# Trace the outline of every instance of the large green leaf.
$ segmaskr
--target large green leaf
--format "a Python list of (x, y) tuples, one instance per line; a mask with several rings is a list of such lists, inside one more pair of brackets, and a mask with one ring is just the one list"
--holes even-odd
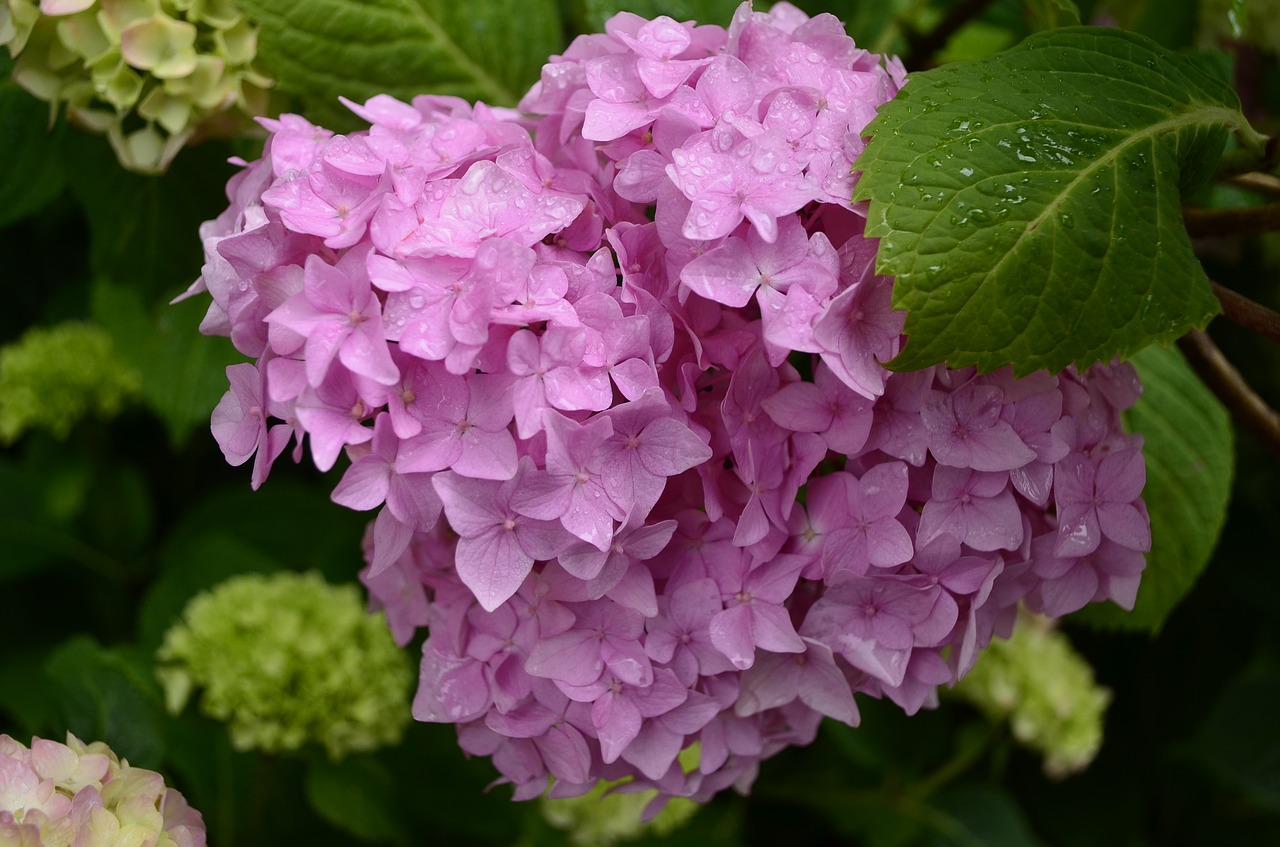
[(1044, 842), (1034, 833), (1014, 798), (1003, 788), (986, 784), (969, 782), (947, 787), (937, 797), (931, 798), (931, 805), (939, 815), (931, 820), (935, 832), (925, 843), (930, 847), (1044, 847)]
[(1275, 719), (1280, 707), (1280, 670), (1271, 664), (1260, 664), (1246, 670), (1221, 694), (1189, 747), (1189, 752), (1240, 793), (1273, 812), (1280, 812), (1280, 724)]
[(47, 661), (45, 671), (60, 694), (58, 698), (66, 728), (86, 742), (101, 740), (110, 745), (117, 754), (136, 765), (155, 768), (163, 756), (165, 723), (159, 687), (152, 675), (150, 656), (128, 649), (105, 649), (88, 636), (75, 636), (63, 644)]
[(1234, 471), (1233, 428), (1225, 410), (1199, 380), (1176, 349), (1149, 348), (1134, 359), (1144, 383), (1143, 397), (1126, 415), (1127, 427), (1143, 436), (1147, 478), (1143, 497), (1151, 515), (1152, 546), (1134, 610), (1128, 613), (1110, 604), (1086, 607), (1071, 618), (1103, 628), (1158, 631), (1207, 565), (1224, 524)]
[(0, 61), (0, 226), (5, 226), (38, 210), (59, 194), (65, 181), (56, 154), (56, 139), (62, 136), (62, 124), (52, 137), (48, 125), (50, 110), (48, 104), (41, 102), (9, 80), (11, 63), (6, 55)]
[(356, 756), (337, 763), (320, 760), (311, 763), (306, 773), (306, 795), (313, 809), (323, 818), (336, 827), (362, 840), (372, 842), (390, 842), (400, 846), (414, 843), (402, 819), (402, 807), (395, 802), (395, 782), (393, 774), (378, 760), (370, 756)]
[(240, 358), (227, 339), (202, 336), (196, 329), (208, 304), (198, 297), (172, 306), (159, 302), (148, 308), (136, 290), (100, 280), (94, 286), (92, 307), (95, 319), (110, 333), (117, 349), (141, 377), (143, 397), (167, 426), (171, 441), (176, 445), (182, 444), (195, 427), (205, 425), (221, 394), (227, 390), (224, 366)]
[(236, 170), (226, 162), (228, 146), (211, 142), (187, 149), (177, 157), (165, 176), (142, 176), (122, 169), (105, 138), (78, 131), (68, 131), (60, 147), (63, 167), (72, 191), (84, 209), (90, 228), (90, 260), (93, 271), (132, 288), (154, 301), (168, 300), (186, 288), (199, 274), (203, 258), (198, 229), (202, 222), (215, 217), (227, 207), (224, 185)]
[(478, 3), (458, 3), (451, 0), (243, 0), (242, 5), (261, 25), (259, 58), (283, 91), (302, 96), (308, 107), (308, 117), (326, 125), (352, 120), (336, 101), (340, 95), (361, 103), (376, 93), (388, 93), (406, 100), (419, 93), (449, 94), (497, 105), (513, 105), (536, 80), (548, 56), (564, 48), (556, 0), (488, 0)]
[(1203, 326), (1219, 308), (1181, 222), (1180, 191), (1194, 187), (1210, 173), (1232, 128), (1250, 145), (1261, 141), (1240, 114), (1238, 99), (1230, 87), (1206, 74), (1195, 61), (1170, 53), (1144, 37), (1114, 29), (1075, 27), (1039, 33), (1010, 51), (991, 58), (914, 75), (866, 131), (873, 137), (856, 166), (863, 171), (854, 198), (870, 201), (868, 233), (880, 238), (878, 270), (896, 277), (894, 305), (908, 309), (906, 348), (891, 364), (906, 371), (945, 361), (954, 367), (976, 364), (984, 371), (1011, 364), (1018, 374), (1132, 355), (1153, 342), (1168, 343), (1192, 326)]
[(741, 0), (581, 0), (586, 12), (586, 21), (589, 31), (602, 31), (607, 20), (620, 11), (632, 12), (648, 19), (663, 15), (682, 21), (693, 20), (700, 24), (728, 26)]

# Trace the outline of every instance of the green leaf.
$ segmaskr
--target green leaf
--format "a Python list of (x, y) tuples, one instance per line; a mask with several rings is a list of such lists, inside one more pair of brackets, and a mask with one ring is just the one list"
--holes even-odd
[(264, 67), (277, 79), (280, 90), (304, 97), (309, 118), (328, 126), (350, 124), (353, 116), (336, 102), (340, 95), (360, 103), (380, 92), (407, 100), (420, 93), (446, 94), (511, 107), (536, 80), (547, 57), (565, 47), (556, 0), (489, 0), (479, 3), (460, 3), (444, 0), (246, 0), (241, 4), (261, 25), (259, 57)]
[(316, 761), (309, 766), (306, 777), (306, 791), (309, 802), (317, 813), (336, 827), (366, 841), (407, 845), (413, 842), (405, 825), (399, 818), (399, 809), (395, 802), (395, 783), (392, 774), (377, 759), (367, 756), (349, 758), (339, 763)]
[(159, 687), (152, 675), (149, 655), (117, 649), (105, 649), (88, 636), (75, 636), (55, 651), (46, 664), (45, 671), (61, 694), (59, 698), (66, 727), (84, 742), (103, 740), (120, 756), (139, 766), (156, 768), (164, 753), (164, 720)]
[(51, 686), (40, 684), (47, 655), (45, 650), (33, 645), (23, 645), (22, 650), (14, 650), (0, 660), (0, 712), (7, 712), (18, 725), (7, 725), (5, 731), (13, 737), (36, 735), (60, 740), (65, 727), (53, 725), (58, 710), (57, 693)]
[(198, 230), (201, 223), (220, 214), (227, 207), (224, 185), (235, 171), (226, 161), (227, 147), (212, 142), (185, 151), (175, 160), (165, 177), (141, 176), (122, 169), (105, 138), (69, 131), (61, 147), (63, 163), (72, 192), (85, 210), (90, 226), (90, 258), (93, 271), (158, 300), (168, 300), (186, 288), (200, 273), (203, 256)]
[(117, 349), (124, 358), (141, 376), (143, 397), (165, 423), (173, 444), (182, 445), (195, 426), (205, 426), (218, 399), (227, 389), (225, 366), (241, 359), (227, 339), (200, 335), (197, 328), (207, 307), (204, 298), (194, 298), (172, 306), (160, 301), (148, 309), (136, 290), (119, 286), (101, 279), (93, 286), (93, 315), (110, 333)]
[(907, 309), (908, 344), (891, 366), (905, 371), (943, 362), (956, 367), (976, 364), (984, 372), (1011, 364), (1017, 374), (1130, 356), (1153, 342), (1168, 343), (1192, 326), (1202, 327), (1219, 308), (1181, 222), (1180, 193), (1208, 177), (1232, 128), (1250, 145), (1260, 140), (1242, 117), (1235, 93), (1185, 58), (1168, 52), (1142, 36), (1111, 29), (1077, 27), (1040, 32), (1008, 52), (980, 61), (916, 74), (865, 132), (873, 137), (856, 166), (864, 172), (853, 196), (871, 201), (867, 233), (881, 238), (877, 269), (895, 277), (894, 305)]
[(1275, 718), (1280, 712), (1280, 670), (1270, 665), (1261, 665), (1245, 670), (1220, 696), (1191, 744), (1193, 755), (1233, 788), (1273, 812), (1280, 812), (1280, 725)]
[(199, 592), (207, 590), (236, 575), (247, 573), (270, 573), (281, 569), (282, 565), (275, 559), (237, 537), (224, 531), (212, 530), (199, 536), (169, 545), (163, 553), (164, 570), (145, 596), (138, 614), (138, 641), (147, 649), (156, 650), (163, 640), (165, 632), (179, 620), (188, 602)]
[(1177, 350), (1152, 347), (1133, 359), (1145, 384), (1142, 398), (1126, 415), (1127, 428), (1143, 435), (1147, 480), (1143, 495), (1151, 518), (1152, 544), (1134, 610), (1129, 613), (1110, 604), (1088, 606), (1071, 618), (1100, 628), (1158, 632), (1168, 616), (1190, 590), (1210, 559), (1224, 524), (1234, 473), (1233, 428), (1225, 410), (1199, 380)]
[(619, 11), (628, 11), (649, 19), (662, 15), (681, 21), (693, 20), (700, 24), (727, 26), (740, 3), (740, 0), (585, 0), (588, 25), (588, 31), (596, 32), (603, 31), (605, 22)]
[(929, 847), (1043, 847), (1044, 843), (1031, 829), (1024, 814), (1010, 794), (999, 786), (985, 784), (965, 783), (949, 787), (931, 800), (930, 805), (939, 813), (939, 817), (931, 821), (938, 833), (926, 843)]
[(60, 193), (65, 181), (55, 150), (64, 128), (61, 123), (51, 132), (49, 126), (49, 107), (7, 79), (8, 71), (7, 66), (2, 70), (5, 78), (0, 84), (0, 226), (6, 226), (40, 209)]
[(1022, 0), (1025, 12), (1032, 27), (1037, 30), (1079, 25), (1081, 21), (1080, 11), (1073, 0)]

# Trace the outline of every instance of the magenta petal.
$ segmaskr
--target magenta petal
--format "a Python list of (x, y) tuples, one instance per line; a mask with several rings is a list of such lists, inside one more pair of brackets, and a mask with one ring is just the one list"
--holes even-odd
[(755, 602), (751, 604), (751, 628), (755, 645), (762, 649), (778, 653), (800, 653), (805, 651), (805, 644), (796, 633), (787, 610), (781, 606), (768, 603)]
[(1040, 588), (1043, 612), (1049, 616), (1058, 617), (1076, 611), (1092, 601), (1098, 587), (1098, 578), (1094, 569), (1082, 561), (1063, 577), (1043, 583)]
[(638, 562), (633, 562), (618, 581), (605, 592), (608, 597), (620, 605), (638, 612), (647, 618), (655, 617), (658, 613), (657, 598), (652, 575), (648, 568)]
[(597, 730), (603, 761), (607, 764), (617, 760), (625, 748), (639, 733), (642, 721), (639, 711), (629, 698), (608, 691), (593, 703), (591, 712), (592, 721)]
[(1145, 552), (1151, 550), (1151, 539), (1149, 519), (1135, 504), (1125, 503), (1123, 504), (1110, 504), (1098, 510), (1097, 518), (1102, 533), (1108, 538), (1130, 549)]
[(387, 506), (400, 521), (420, 531), (430, 530), (436, 523), (442, 511), (442, 502), (432, 484), (433, 474), (426, 473), (416, 474), (392, 474), (387, 499)]
[(877, 567), (891, 567), (905, 563), (912, 558), (913, 550), (911, 539), (905, 528), (897, 520), (885, 519), (872, 523), (867, 529), (867, 552), (870, 563)]
[(653, 683), (653, 668), (642, 646), (636, 641), (624, 641), (620, 639), (608, 639), (600, 647), (600, 655), (608, 671), (617, 676), (617, 678), (628, 685), (644, 687)]
[(412, 707), (413, 715), (418, 721), (448, 723), (463, 723), (480, 717), (490, 706), (488, 688), (480, 663), (470, 659), (458, 659), (441, 655), (428, 644), (424, 648), (420, 666), (420, 682)]
[(517, 454), (515, 442), (510, 433), (504, 429), (494, 433), (474, 428), (460, 439), (461, 452), (452, 466), (459, 474), (477, 479), (508, 480), (515, 476), (517, 466)]
[(752, 623), (752, 608), (747, 604), (740, 604), (718, 612), (710, 619), (710, 633), (712, 644), (740, 670), (752, 667), (755, 655), (755, 645)]
[(1099, 526), (1096, 512), (1092, 507), (1084, 508), (1074, 505), (1060, 509), (1056, 551), (1059, 556), (1074, 557), (1087, 555), (1096, 550), (1102, 538), (1102, 532)]
[(832, 425), (833, 411), (831, 404), (815, 384), (804, 382), (794, 382), (785, 386), (777, 393), (765, 399), (762, 405), (774, 422), (785, 428), (796, 431), (820, 433), (825, 431)]
[(374, 523), (374, 552), (367, 577), (372, 580), (395, 563), (408, 548), (413, 536), (414, 529), (396, 519), (390, 510), (384, 507), (379, 513)]
[(585, 783), (589, 779), (591, 759), (590, 750), (583, 735), (573, 726), (564, 723), (560, 723), (550, 727), (540, 738), (535, 739), (535, 743), (549, 771), (559, 780), (573, 784)]
[(532, 675), (560, 681), (575, 686), (590, 685), (598, 679), (604, 667), (604, 663), (600, 656), (599, 642), (594, 632), (583, 630), (571, 630), (537, 642), (530, 654), (525, 666), (527, 672)]
[(810, 642), (803, 669), (802, 681), (799, 690), (801, 700), (816, 711), (850, 726), (858, 726), (859, 714), (848, 680), (834, 663), (829, 648), (819, 643)]
[(517, 543), (514, 533), (496, 528), (474, 538), (460, 538), (456, 550), (456, 567), (459, 576), (472, 592), (485, 610), (492, 611), (514, 594), (530, 571), (534, 560)]
[(391, 469), (385, 461), (375, 456), (368, 456), (357, 461), (350, 466), (330, 496), (333, 502), (361, 511), (375, 508), (383, 503), (388, 493)]
[(911, 653), (910, 649), (885, 648), (873, 640), (866, 640), (850, 636), (840, 640), (839, 644), (840, 652), (851, 664), (872, 676), (891, 686), (901, 685), (905, 676)]
[(745, 241), (731, 237), (722, 245), (693, 260), (681, 271), (681, 281), (693, 291), (706, 298), (734, 308), (740, 308), (748, 303), (759, 284), (760, 272), (750, 259)]
[(634, 766), (649, 779), (660, 780), (670, 769), (683, 746), (685, 736), (668, 728), (660, 721), (649, 721), (643, 725), (640, 731), (622, 753), (623, 759)]
[(337, 356), (342, 344), (352, 332), (350, 326), (334, 321), (324, 321), (317, 324), (308, 334), (305, 349), (307, 381), (313, 387), (319, 387), (324, 380), (333, 359)]

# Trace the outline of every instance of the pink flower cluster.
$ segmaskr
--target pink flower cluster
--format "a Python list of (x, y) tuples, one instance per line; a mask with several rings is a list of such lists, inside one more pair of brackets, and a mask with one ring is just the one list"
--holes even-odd
[(267, 151), (230, 182), (231, 208), (203, 230), (208, 264), (196, 286), (214, 297), (203, 330), (228, 335), (255, 363), (228, 367), (231, 389), (213, 413), (213, 432), (232, 464), (254, 460), (255, 487), (293, 436), (325, 471), (345, 452), (352, 460), (331, 496), (351, 509), (380, 509), (368, 532), (365, 582), (402, 645), (427, 626), (415, 716), (457, 724), (463, 749), (492, 759), (518, 797), (583, 792), (602, 778), (703, 800), (725, 787), (748, 788), (763, 757), (812, 739), (822, 715), (856, 724), (855, 692), (892, 698), (910, 713), (936, 700), (936, 687), (962, 676), (994, 633), (1008, 633), (1019, 602), (1054, 616), (1106, 598), (1131, 606), (1149, 544), (1140, 438), (1123, 433), (1119, 416), (1141, 390), (1127, 364), (1024, 378), (941, 368), (896, 375), (881, 366), (900, 349), (903, 315), (890, 309), (891, 280), (876, 276), (862, 210), (849, 202), (863, 127), (905, 81), (901, 66), (856, 48), (837, 20), (779, 3), (767, 15), (742, 6), (727, 29), (621, 14), (550, 61), (517, 112), (435, 96), (348, 104), (371, 128), (341, 137), (291, 115), (270, 122)]

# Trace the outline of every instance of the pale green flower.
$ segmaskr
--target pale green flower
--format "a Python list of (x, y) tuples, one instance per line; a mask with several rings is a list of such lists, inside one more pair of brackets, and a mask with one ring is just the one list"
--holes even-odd
[(31, 328), (19, 340), (0, 349), (0, 443), (12, 443), (27, 430), (44, 429), (58, 438), (64, 438), (79, 420), (89, 415), (112, 417), (131, 398), (140, 394), (139, 376), (119, 358), (108, 332), (90, 323), (68, 322), (49, 328)]
[(641, 820), (644, 810), (657, 794), (655, 790), (632, 793), (605, 793), (615, 784), (602, 782), (586, 794), (570, 798), (542, 798), (542, 812), (546, 820), (554, 826), (567, 831), (570, 842), (581, 847), (604, 847), (649, 833), (661, 836), (670, 833), (687, 822), (698, 809), (698, 803), (682, 798), (671, 798), (658, 814), (648, 821)]
[(158, 672), (171, 712), (180, 712), (194, 691), (201, 688), (200, 707), (205, 714), (228, 723), (233, 745), (238, 749), (259, 749), (271, 753), (294, 751), (311, 742), (323, 746), (332, 758), (397, 743), (410, 717), (409, 698), (414, 673), (406, 654), (396, 646), (381, 615), (367, 615), (356, 587), (327, 585), (318, 574), (281, 573), (267, 575), (255, 574), (237, 576), (193, 598), (180, 621), (168, 631), (158, 655)]
[(210, 131), (230, 111), (245, 117), (265, 112), (265, 92), (272, 82), (252, 66), (257, 52), (257, 30), (231, 0), (0, 0), (0, 41), (15, 59), (14, 80), (35, 96), (50, 103), (53, 114), (65, 104), (69, 117), (81, 126), (106, 134), (124, 167), (147, 174), (163, 171), (182, 146), (197, 133)]
[[(554, 826), (567, 832), (569, 841), (579, 847), (604, 847), (648, 834), (663, 836), (686, 824), (699, 808), (699, 804), (684, 798), (670, 798), (655, 816), (646, 821), (643, 817), (646, 808), (657, 796), (658, 792), (652, 789), (633, 793), (609, 792), (624, 785), (627, 779), (615, 782), (600, 782), (590, 791), (577, 797), (561, 798), (542, 797), (541, 802), (543, 817)], [(697, 768), (700, 756), (700, 746), (695, 744), (681, 751), (678, 759), (686, 774)]]
[(1023, 613), (1010, 640), (994, 639), (968, 674), (956, 686), (954, 692), (973, 704), (994, 722), (1008, 721), (1013, 736), (1022, 744), (1044, 755), (1044, 769), (1050, 776), (1059, 777), (1085, 769), (1092, 761), (1102, 745), (1104, 712), (1112, 697), (1109, 690), (1096, 684), (1091, 665), (1073, 649), (1067, 637), (1054, 628), (1050, 619)]

